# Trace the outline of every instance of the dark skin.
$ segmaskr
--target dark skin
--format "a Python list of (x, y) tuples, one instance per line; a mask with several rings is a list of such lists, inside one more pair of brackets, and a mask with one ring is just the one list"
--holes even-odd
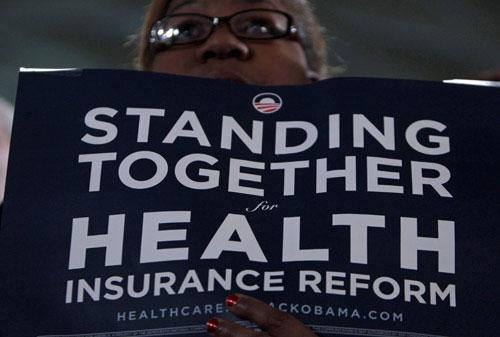
[[(263, 85), (296, 85), (309, 84), (315, 75), (309, 70), (304, 50), (296, 37), (290, 36), (274, 40), (262, 41), (242, 40), (232, 34), (226, 24), (218, 27), (208, 40), (198, 44), (173, 47), (156, 55), (153, 61), (152, 70), (158, 72), (181, 75), (228, 80), (240, 83)], [(293, 316), (278, 310), (259, 300), (240, 294), (230, 296), (226, 302), (227, 308), (236, 316), (256, 324), (264, 331), (257, 331), (243, 327), (233, 322), (218, 318), (211, 319), (207, 325), (208, 333), (218, 337), (258, 337), (262, 336), (285, 337), (317, 337), (310, 329)], [(289, 12), (284, 2), (277, 0), (173, 0), (170, 4), (167, 14), (196, 13), (212, 16), (228, 16), (239, 11), (255, 8), (266, 8)]]
[[(298, 40), (292, 36), (274, 40), (262, 41), (243, 40), (238, 38), (231, 33), (227, 25), (222, 25), (216, 29), (209, 39), (200, 44), (180, 46), (176, 46), (155, 56), (152, 66), (152, 71), (181, 75), (230, 80), (247, 84), (266, 85), (297, 85), (310, 83), (310, 75), (305, 54)], [(281, 10), (286, 12), (287, 8), (278, 0), (179, 0), (172, 0), (167, 14), (196, 13), (212, 16), (227, 16), (240, 11), (255, 8), (264, 8)]]
[(229, 295), (226, 301), (226, 305), (231, 313), (240, 318), (257, 324), (263, 331), (257, 331), (245, 328), (233, 322), (217, 318), (210, 320), (207, 324), (209, 332), (217, 337), (268, 337), (272, 336), (283, 337), (317, 337), (312, 331), (301, 322), (293, 316), (274, 308), (263, 302), (252, 297), (240, 294)]

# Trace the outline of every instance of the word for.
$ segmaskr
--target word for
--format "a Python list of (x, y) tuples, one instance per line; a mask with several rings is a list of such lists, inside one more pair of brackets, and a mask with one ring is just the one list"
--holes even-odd
[(276, 209), (279, 208), (279, 205), (275, 204), (270, 205), (268, 201), (262, 201), (254, 207), (252, 208), (246, 208), (245, 211), (249, 213), (252, 213), (260, 210), (263, 211), (271, 211)]

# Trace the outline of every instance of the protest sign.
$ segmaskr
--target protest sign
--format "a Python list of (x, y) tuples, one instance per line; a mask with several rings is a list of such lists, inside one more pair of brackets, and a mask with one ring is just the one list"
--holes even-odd
[(498, 170), (500, 89), (428, 82), (374, 79), (333, 79), (306, 86), (270, 87), (248, 86), (227, 82), (130, 71), (78, 70), (46, 73), (20, 73), (6, 195), (0, 235), (1, 288), (0, 335), (15, 337), (204, 335), (206, 321), (213, 316), (229, 317), (222, 303), (228, 294), (236, 292), (252, 295), (298, 317), (322, 336), (493, 336), (498, 327)]

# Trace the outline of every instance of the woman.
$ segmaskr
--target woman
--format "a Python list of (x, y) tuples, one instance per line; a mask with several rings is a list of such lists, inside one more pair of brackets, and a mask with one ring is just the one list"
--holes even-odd
[[(313, 14), (310, 3), (305, 0), (154, 0), (147, 15), (142, 32), (139, 59), (139, 69), (181, 75), (228, 80), (240, 83), (263, 85), (295, 85), (306, 84), (325, 78), (327, 74), (326, 52), (325, 43), (319, 24)], [(234, 337), (259, 336), (292, 337), (311, 337), (315, 336), (311, 330), (291, 315), (281, 312), (258, 300), (241, 294), (229, 296), (226, 300), (226, 305), (232, 313), (241, 318), (251, 321), (261, 327), (266, 332), (257, 332), (228, 321), (216, 318), (209, 320), (206, 330), (215, 336)]]
[[(141, 33), (141, 44), (139, 54), (139, 69), (175, 74), (242, 81), (249, 84), (270, 85), (305, 84), (327, 77), (326, 44), (319, 25), (307, 0), (238, 0), (234, 1), (180, 0), (153, 0)], [(167, 45), (173, 40), (166, 37), (169, 29), (155, 30), (155, 24), (166, 16), (187, 13), (194, 13), (212, 16), (230, 16), (238, 12), (257, 8), (283, 11), (291, 16), (290, 18), (279, 16), (271, 12), (255, 17), (266, 21), (277, 20), (266, 24), (273, 23), (278, 27), (257, 27), (255, 22), (242, 21), (252, 14), (244, 13), (229, 20), (229, 25), (224, 25), (221, 21), (216, 28), (210, 20), (206, 21), (208, 31), (203, 32), (186, 29), (177, 36), (172, 46)], [(182, 20), (198, 20), (204, 18), (189, 16), (185, 18), (173, 17), (174, 25)], [(291, 21), (282, 22), (283, 18)], [(155, 36), (151, 37), (152, 28)], [(257, 28), (268, 30), (263, 32)]]

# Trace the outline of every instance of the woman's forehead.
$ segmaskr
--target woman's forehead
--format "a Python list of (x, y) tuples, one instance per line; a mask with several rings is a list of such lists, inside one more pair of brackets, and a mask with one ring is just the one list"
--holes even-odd
[(168, 12), (171, 13), (179, 11), (185, 9), (208, 9), (216, 7), (229, 6), (232, 8), (239, 8), (240, 5), (242, 9), (254, 7), (266, 7), (279, 9), (283, 8), (280, 0), (172, 0), (168, 7)]

